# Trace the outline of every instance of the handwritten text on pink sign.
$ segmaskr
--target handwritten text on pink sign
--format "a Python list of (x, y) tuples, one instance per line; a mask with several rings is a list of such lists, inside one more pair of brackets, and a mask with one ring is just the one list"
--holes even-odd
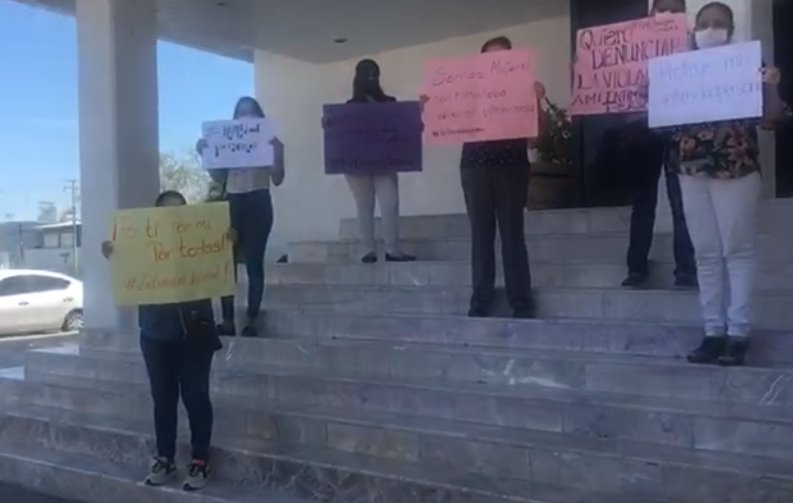
[(571, 109), (571, 115), (588, 115), (645, 111), (647, 106), (648, 78), (648, 61), (653, 58), (685, 51), (688, 47), (688, 27), (686, 15), (663, 15), (579, 30), (577, 36)]
[(472, 58), (432, 61), (427, 64), (423, 92), (429, 99), (424, 106), (424, 119), (426, 142), (436, 144), (442, 144), (536, 137), (538, 133), (538, 113), (534, 82), (535, 54), (529, 50), (512, 50), (487, 53)]

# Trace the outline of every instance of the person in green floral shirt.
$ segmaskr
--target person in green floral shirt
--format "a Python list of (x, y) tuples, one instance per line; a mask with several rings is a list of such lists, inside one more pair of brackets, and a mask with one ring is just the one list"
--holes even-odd
[[(730, 121), (685, 127), (676, 134), (677, 152), (675, 165), (680, 176), (685, 216), (695, 250), (700, 288), (700, 297), (705, 323), (705, 337), (701, 345), (689, 354), (688, 360), (693, 363), (719, 363), (723, 365), (742, 365), (748, 348), (751, 329), (751, 299), (755, 254), (755, 221), (762, 188), (760, 169), (757, 126), (772, 129), (786, 117), (786, 108), (778, 93), (780, 74), (775, 67), (759, 69), (763, 74), (764, 116), (759, 123), (755, 120)], [(732, 43), (735, 28), (734, 13), (730, 7), (720, 2), (710, 2), (697, 13), (694, 37), (694, 49), (708, 49)]]

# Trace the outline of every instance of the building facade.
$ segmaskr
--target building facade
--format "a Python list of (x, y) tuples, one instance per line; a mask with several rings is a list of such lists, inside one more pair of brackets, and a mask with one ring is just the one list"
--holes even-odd
[[(417, 99), (425, 60), (474, 54), (486, 38), (502, 34), (511, 37), (517, 46), (531, 47), (538, 51), (537, 78), (546, 84), (550, 100), (564, 107), (569, 103), (571, 42), (579, 27), (638, 17), (647, 11), (646, 0), (593, 1), (503, 0), (496, 6), (471, 0), (426, 2), (419, 0), (371, 4), (313, 1), (299, 7), (294, 2), (139, 0), (19, 0), (77, 16), (79, 49), (81, 168), (87, 268), (85, 272), (87, 305), (98, 305), (87, 317), (89, 325), (115, 324), (118, 320), (112, 300), (103, 293), (109, 270), (99, 258), (99, 243), (103, 240), (113, 209), (150, 205), (159, 185), (157, 166), (158, 145), (156, 40), (162, 38), (254, 62), (256, 94), (268, 115), (273, 118), (287, 150), (287, 183), (274, 192), (276, 215), (271, 256), (281, 256), (290, 241), (328, 239), (337, 233), (339, 219), (354, 214), (354, 204), (343, 177), (324, 175), (322, 165), (321, 105), (348, 100), (355, 63), (362, 57), (373, 57), (381, 64), (384, 89), (401, 99)], [(424, 172), (400, 176), (401, 211), (405, 215), (462, 213), (464, 206), (458, 171), (460, 147), (426, 147)], [(768, 61), (775, 60), (774, 47), (780, 40), (779, 2), (772, 0), (728, 0), (736, 12), (738, 39), (762, 39)], [(575, 155), (583, 183), (592, 177), (586, 173), (607, 123), (584, 120), (576, 125), (580, 143)], [(777, 188), (775, 135), (766, 133), (762, 141), (767, 196), (782, 192)], [(585, 188), (581, 204), (596, 204), (595, 188)], [(706, 0), (689, 0), (688, 10), (694, 14)]]

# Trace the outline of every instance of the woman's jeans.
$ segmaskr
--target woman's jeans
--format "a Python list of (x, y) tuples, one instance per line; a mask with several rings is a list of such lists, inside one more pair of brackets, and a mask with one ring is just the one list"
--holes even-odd
[(399, 207), (398, 176), (396, 172), (390, 172), (374, 175), (347, 175), (346, 179), (355, 199), (361, 238), (367, 252), (375, 252), (375, 199), (378, 202), (382, 219), (382, 231), (387, 253), (395, 255), (399, 253), (398, 244)]
[(172, 460), (175, 458), (178, 420), (178, 404), (180, 395), (188, 414), (191, 435), (192, 455), (193, 459), (208, 460), (213, 422), (213, 410), (210, 398), (210, 371), (214, 351), (210, 349), (192, 350), (185, 347), (181, 340), (159, 340), (141, 336), (140, 343), (149, 378), (154, 407), (155, 432), (158, 456)]
[(700, 300), (705, 321), (705, 331), (707, 336), (749, 337), (751, 325), (751, 299), (755, 269), (755, 257), (756, 253), (755, 232), (757, 208), (762, 188), (762, 180), (759, 172), (736, 179), (719, 179), (704, 177), (680, 176), (685, 215), (695, 251), (700, 289)]
[[(265, 189), (246, 193), (234, 194), (228, 194), (228, 200), (230, 208), (231, 226), (236, 232), (237, 238), (234, 248), (234, 255), (237, 263), (244, 262), (247, 271), (248, 283), (248, 296), (247, 315), (250, 320), (255, 320), (260, 312), (264, 291), (264, 263), (266, 247), (273, 224), (273, 209), (271, 197), (269, 190)], [(223, 319), (225, 323), (231, 323), (235, 320), (234, 297), (230, 296), (221, 299)]]

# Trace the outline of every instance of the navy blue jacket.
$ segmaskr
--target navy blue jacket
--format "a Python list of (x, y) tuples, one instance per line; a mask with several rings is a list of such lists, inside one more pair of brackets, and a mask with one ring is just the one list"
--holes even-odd
[(189, 320), (200, 320), (208, 322), (214, 328), (214, 314), (211, 299), (203, 299), (196, 301), (174, 304), (152, 305), (143, 305), (139, 306), (138, 322), (142, 337), (164, 341), (177, 341), (187, 336), (187, 327), (192, 325)]

